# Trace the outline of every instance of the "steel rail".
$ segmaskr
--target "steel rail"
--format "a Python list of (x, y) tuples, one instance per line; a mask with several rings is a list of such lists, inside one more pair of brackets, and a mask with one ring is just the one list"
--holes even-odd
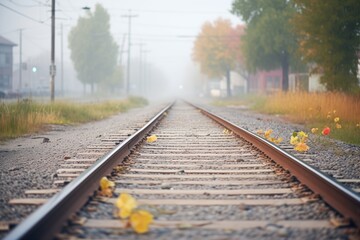
[(102, 177), (111, 172), (112, 168), (120, 162), (130, 153), (130, 149), (143, 139), (150, 131), (162, 118), (165, 112), (169, 110), (173, 105), (173, 103), (167, 106), (163, 109), (144, 126), (114, 149), (110, 152), (96, 161), (93, 166), (84, 171), (83, 173), (71, 182), (58, 193), (51, 198), (12, 230), (4, 239), (6, 240), (27, 239), (35, 239), (39, 240), (44, 239), (52, 239), (55, 234), (59, 232), (64, 223), (70, 216), (72, 214), (81, 208), (88, 200), (89, 196), (93, 195), (94, 191), (99, 188), (99, 182)]
[(217, 115), (195, 104), (188, 103), (198, 109), (204, 114), (235, 133), (237, 135), (243, 138), (251, 143), (263, 152), (274, 161), (290, 172), (292, 174), (302, 183), (321, 196), (323, 200), (339, 212), (345, 217), (351, 219), (356, 226), (360, 227), (360, 196), (355, 192), (338, 182), (332, 177), (323, 173), (280, 148), (274, 144), (241, 127), (236, 125)]

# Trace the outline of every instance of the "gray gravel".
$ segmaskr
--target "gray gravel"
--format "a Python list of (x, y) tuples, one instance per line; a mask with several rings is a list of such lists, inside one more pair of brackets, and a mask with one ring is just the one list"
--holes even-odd
[(87, 146), (100, 142), (101, 137), (118, 130), (127, 130), (133, 132), (156, 114), (161, 109), (166, 105), (162, 104), (153, 104), (143, 108), (136, 108), (104, 120), (76, 126), (57, 125), (51, 126), (49, 131), (25, 136), (1, 143), (0, 150), (0, 221), (10, 221), (24, 218), (37, 207), (31, 206), (12, 206), (7, 203), (10, 199), (27, 197), (23, 192), (28, 189), (41, 189), (52, 188), (56, 171), (64, 162), (64, 158), (73, 157), (79, 152), (84, 152)]
[[(0, 146), (0, 162), (1, 166), (0, 173), (0, 189), (3, 194), (0, 197), (0, 221), (24, 217), (35, 208), (21, 206), (15, 208), (7, 205), (7, 201), (12, 198), (24, 197), (23, 190), (37, 188), (52, 188), (52, 180), (56, 171), (63, 162), (65, 157), (74, 157), (79, 151), (83, 151), (86, 147), (100, 141), (101, 136), (113, 131), (114, 125), (118, 129), (134, 128), (133, 121), (141, 119), (147, 119), (149, 115), (159, 110), (159, 106), (146, 107), (146, 114), (142, 114), (142, 109), (135, 109), (128, 112), (103, 121), (74, 127), (70, 126), (55, 126), (50, 132), (28, 136), (10, 141)], [(169, 239), (170, 234), (173, 239), (301, 239), (305, 236), (310, 236), (314, 239), (326, 239), (330, 236), (337, 236), (333, 239), (347, 239), (347, 233), (341, 229), (322, 229), (310, 230), (306, 233), (273, 225), (269, 225), (265, 227), (239, 231), (191, 230), (170, 230), (154, 229), (148, 234), (141, 236), (133, 234), (126, 230), (79, 229), (75, 227), (68, 231), (75, 231), (77, 237), (116, 239), (126, 235), (126, 239)], [(175, 215), (165, 217), (160, 215), (158, 219), (168, 219), (175, 220), (184, 218), (195, 219), (202, 219), (206, 216), (212, 217), (224, 214), (235, 220), (248, 219), (256, 219), (258, 215), (267, 220), (276, 213), (282, 219), (292, 218), (295, 214), (301, 219), (316, 213), (316, 219), (330, 218), (334, 212), (325, 204), (313, 203), (305, 207), (289, 206), (285, 208), (270, 207), (232, 208), (225, 206), (220, 206), (215, 209), (210, 209), (203, 207), (196, 208), (193, 212), (185, 206), (181, 207), (163, 207), (167, 211), (176, 211)], [(337, 141), (331, 141), (335, 148), (326, 149), (322, 146), (311, 145), (310, 155), (313, 160), (312, 165), (327, 170), (334, 170), (333, 175), (337, 177), (350, 178), (360, 178), (360, 147), (347, 144)], [(206, 107), (232, 121), (252, 131), (271, 128), (286, 140), (294, 130), (305, 130), (302, 126), (288, 123), (277, 117), (253, 113), (249, 111), (237, 108), (220, 108), (207, 105)], [(107, 218), (112, 215), (112, 207), (99, 205), (97, 211), (88, 213), (81, 212), (80, 216), (90, 217), (95, 215)], [(159, 198), (159, 196), (148, 196), (148, 198)], [(44, 138), (48, 138), (50, 142), (44, 142)], [(132, 157), (137, 158), (136, 152)], [(301, 155), (308, 159), (308, 155)]]
[[(316, 141), (309, 144), (310, 148), (307, 154), (296, 154), (294, 150), (289, 150), (290, 153), (294, 154), (301, 159), (305, 159), (310, 157), (313, 161), (309, 163), (312, 166), (321, 170), (329, 170), (328, 174), (336, 178), (340, 179), (344, 178), (349, 179), (360, 179), (360, 146), (345, 143), (340, 141), (322, 138), (325, 143), (321, 143)], [(278, 135), (284, 139), (283, 143), (289, 145), (290, 136), (295, 131), (302, 131), (308, 132), (310, 131), (303, 126), (298, 124), (292, 124), (286, 121), (279, 116), (275, 116), (256, 113), (241, 107), (216, 107), (209, 104), (203, 104), (203, 107), (213, 112), (222, 116), (226, 119), (250, 131), (255, 132), (260, 129), (266, 130), (269, 129), (273, 129), (275, 135)], [(352, 184), (346, 184), (350, 187), (355, 187), (360, 188), (360, 185)]]
[[(72, 225), (63, 229), (62, 233), (82, 238), (111, 239), (121, 238), (126, 239), (349, 239), (348, 229), (329, 229), (299, 230), (285, 227), (274, 224), (277, 220), (328, 220), (334, 217), (340, 217), (337, 213), (322, 201), (319, 200), (298, 205), (264, 206), (254, 206), (238, 205), (220, 206), (212, 205), (208, 206), (164, 205), (141, 207), (152, 212), (157, 220), (170, 221), (179, 220), (185, 222), (192, 220), (218, 221), (223, 220), (265, 220), (270, 222), (264, 227), (260, 227), (238, 231), (226, 230), (205, 230), (200, 227), (187, 229), (160, 229), (152, 228), (149, 233), (139, 236), (127, 230), (92, 229), (77, 225)], [(174, 111), (170, 111), (162, 123), (152, 133), (156, 134), (163, 131), (169, 133), (178, 131), (186, 134), (174, 134), (175, 141), (159, 137), (155, 143), (150, 144), (154, 147), (159, 147), (163, 144), (174, 144), (173, 151), (179, 150), (175, 145), (176, 139), (183, 144), (187, 142), (195, 146), (200, 141), (190, 138), (191, 134), (206, 134), (209, 129), (213, 130), (215, 128), (206, 122), (203, 116), (196, 114), (179, 103), (174, 107)], [(176, 155), (162, 154), (160, 149), (157, 155), (153, 155), (154, 151), (145, 143), (142, 147), (138, 147), (128, 159), (133, 168), (143, 168), (137, 160), (160, 163), (164, 160), (170, 160), (180, 162), (184, 160), (194, 160), (198, 161), (207, 160), (237, 160), (238, 156), (221, 154), (217, 156), (212, 156), (217, 150), (206, 146), (211, 156), (192, 155)], [(138, 199), (195, 199), (199, 201), (203, 199), (270, 199), (281, 199), (303, 197), (313, 194), (305, 188), (304, 191), (267, 196), (237, 195), (222, 195), (200, 194), (196, 195), (148, 194), (135, 193), (131, 195)], [(86, 207), (79, 211), (78, 216), (82, 218), (95, 219), (113, 219), (114, 204), (107, 204), (94, 198), (95, 206), (93, 211), (87, 211)], [(135, 170), (124, 170), (125, 176), (114, 174), (111, 180), (117, 180), (117, 188), (132, 188), (158, 189), (162, 186), (155, 186), (145, 183), (138, 186), (121, 183), (121, 180), (126, 180), (128, 174), (139, 180), (160, 180), (160, 177), (149, 178), (141, 176), (136, 176)], [(191, 186), (178, 184), (179, 189), (210, 189), (210, 186)], [(270, 163), (269, 159), (261, 153), (251, 161)], [(271, 177), (278, 180), (286, 178), (286, 172), (278, 169), (279, 175), (272, 175)], [(219, 147), (224, 143), (220, 140), (214, 138), (211, 146)], [(241, 148), (248, 152), (252, 151), (250, 144), (243, 142)], [(299, 183), (295, 181), (287, 182), (285, 179), (283, 185), (292, 184), (299, 187)], [(232, 186), (224, 185), (218, 189), (232, 189)], [(245, 189), (249, 187), (239, 185), (233, 189)], [(178, 173), (168, 173), (167, 177), (175, 177)], [(270, 185), (262, 188), (276, 188), (280, 185)], [(233, 143), (242, 141), (238, 138), (232, 137)], [(186, 174), (186, 170), (180, 173), (190, 177), (192, 173)], [(168, 162), (168, 169), (176, 169)], [(191, 124), (186, 115), (192, 115)], [(223, 128), (219, 127), (217, 131), (221, 133)], [(228, 173), (229, 180), (235, 180)], [(209, 175), (211, 180), (206, 181), (217, 181)], [(188, 130), (189, 124), (193, 128)], [(162, 182), (168, 184), (167, 179)], [(154, 176), (157, 174), (147, 173)]]

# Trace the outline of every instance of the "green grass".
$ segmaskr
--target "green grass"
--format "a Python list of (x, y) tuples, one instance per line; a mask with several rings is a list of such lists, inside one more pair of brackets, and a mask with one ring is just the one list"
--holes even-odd
[(131, 108), (143, 106), (147, 104), (146, 99), (135, 97), (129, 97), (128, 99), (119, 101), (108, 101), (97, 103), (81, 103), (59, 102), (44, 104), (33, 101), (26, 100), (22, 100), (15, 103), (0, 103), (0, 140), (3, 140), (20, 136), (26, 134), (37, 132), (43, 129), (47, 124), (76, 124), (99, 120), (106, 118), (117, 113), (124, 112)]

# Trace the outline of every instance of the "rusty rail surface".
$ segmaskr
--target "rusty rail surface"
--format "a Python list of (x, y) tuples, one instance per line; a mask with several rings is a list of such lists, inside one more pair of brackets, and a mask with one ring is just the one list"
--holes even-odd
[(338, 182), (330, 176), (325, 174), (285, 151), (274, 144), (241, 127), (236, 125), (213, 113), (197, 105), (191, 104), (193, 106), (198, 109), (204, 114), (235, 133), (237, 135), (243, 138), (251, 143), (274, 161), (290, 172), (292, 174), (302, 183), (309, 187), (314, 192), (320, 195), (322, 199), (339, 212), (345, 217), (351, 219), (356, 226), (360, 227), (360, 196), (355, 192)]
[(112, 168), (118, 164), (130, 153), (130, 149), (143, 139), (157, 123), (161, 120), (164, 115), (164, 113), (170, 109), (174, 103), (167, 106), (163, 109), (144, 126), (114, 149), (110, 152), (96, 161), (96, 163), (85, 171), (78, 177), (71, 182), (58, 193), (52, 197), (50, 200), (40, 207), (15, 228), (4, 238), (5, 240), (26, 239), (51, 239), (61, 228), (64, 223), (70, 216), (72, 214), (81, 208), (98, 187), (100, 179), (107, 174), (111, 172)]

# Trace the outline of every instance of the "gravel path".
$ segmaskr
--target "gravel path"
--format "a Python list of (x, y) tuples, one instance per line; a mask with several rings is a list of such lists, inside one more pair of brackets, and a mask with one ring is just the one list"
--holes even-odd
[[(334, 177), (340, 179), (344, 178), (349, 179), (360, 179), (360, 146), (349, 144), (343, 142), (323, 137), (321, 141), (315, 141), (310, 143), (310, 150), (305, 154), (296, 154), (300, 159), (311, 158), (313, 161), (309, 164), (324, 171)], [(255, 132), (260, 129), (264, 130), (273, 129), (273, 135), (278, 135), (284, 139), (283, 143), (291, 145), (289, 143), (291, 134), (295, 131), (301, 131), (310, 132), (304, 126), (290, 123), (281, 118), (282, 117), (255, 113), (242, 107), (216, 107), (209, 104), (203, 104), (202, 106), (211, 111), (222, 116), (226, 119), (250, 131)], [(359, 188), (359, 186), (349, 184), (349, 186)], [(297, 153), (294, 151), (289, 151), (293, 154)]]
[(56, 170), (59, 169), (65, 158), (75, 156), (77, 152), (82, 151), (89, 145), (100, 141), (101, 136), (119, 130), (134, 129), (135, 122), (141, 122), (145, 124), (145, 121), (153, 117), (165, 104), (155, 104), (142, 108), (132, 109), (125, 113), (120, 114), (104, 120), (76, 126), (65, 126), (61, 125), (51, 126), (51, 130), (43, 133), (29, 135), (5, 142), (0, 145), (0, 221), (8, 221), (22, 218), (26, 216), (36, 208), (33, 206), (11, 206), (7, 204), (10, 199), (26, 197), (23, 190), (32, 189), (40, 189), (51, 188)]

